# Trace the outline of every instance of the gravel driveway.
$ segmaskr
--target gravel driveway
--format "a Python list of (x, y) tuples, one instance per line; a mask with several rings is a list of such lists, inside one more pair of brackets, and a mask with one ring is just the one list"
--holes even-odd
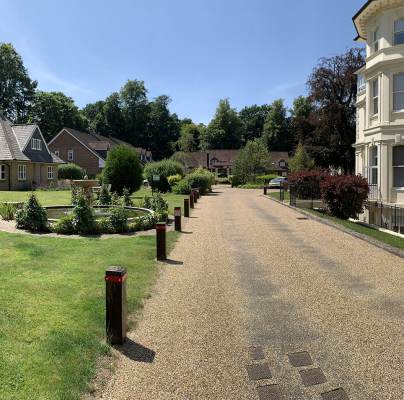
[(167, 264), (162, 265), (161, 274), (151, 298), (146, 303), (143, 317), (119, 356), (118, 367), (112, 380), (99, 399), (177, 399), (236, 400), (246, 399), (275, 400), (279, 399), (354, 400), (399, 400), (404, 398), (404, 260), (342, 232), (314, 221), (301, 219), (300, 214), (262, 196), (260, 192), (219, 187), (215, 193), (200, 200)]

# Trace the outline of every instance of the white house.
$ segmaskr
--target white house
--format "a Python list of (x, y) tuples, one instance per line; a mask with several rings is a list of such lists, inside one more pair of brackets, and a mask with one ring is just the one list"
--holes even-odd
[(370, 200), (375, 200), (386, 205), (398, 205), (404, 207), (404, 0), (370, 0), (363, 6), (353, 18), (354, 23), (358, 33), (357, 41), (366, 43), (366, 64), (358, 72), (357, 123), (357, 133), (356, 142), (354, 146), (356, 151), (356, 173), (367, 177), (371, 187)]

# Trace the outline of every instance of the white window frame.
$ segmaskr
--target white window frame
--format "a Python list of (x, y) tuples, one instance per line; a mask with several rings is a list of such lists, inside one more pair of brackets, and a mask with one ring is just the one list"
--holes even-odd
[(27, 165), (25, 164), (18, 164), (18, 180), (21, 181), (26, 181), (27, 179)]
[(59, 150), (55, 150), (54, 154), (57, 156), (59, 156), (60, 152), (59, 154)]
[(380, 49), (380, 29), (378, 26), (372, 33), (372, 37), (373, 41), (371, 47), (372, 45), (372, 49), (373, 53), (377, 53)]
[(393, 75), (393, 111), (396, 112), (400, 112), (404, 111), (404, 108), (399, 109), (397, 108), (396, 107), (395, 95), (400, 93), (404, 93), (404, 90), (396, 90), (395, 87), (395, 79), (396, 77), (402, 75), (404, 78), (404, 73), (402, 72), (401, 72)]
[[(369, 149), (368, 160), (369, 158), (369, 174), (368, 178), (369, 184), (376, 185), (378, 185), (378, 180), (379, 158), (378, 147), (376, 146), (370, 146)], [(373, 178), (374, 177), (373, 172), (373, 171), (376, 171), (376, 183)], [(373, 156), (376, 155), (376, 157)]]
[(372, 116), (377, 116), (379, 113), (379, 95), (380, 91), (379, 84), (379, 80), (377, 77), (376, 79), (372, 81), (372, 105), (371, 109), (372, 113)]
[(52, 166), (48, 166), (47, 169), (47, 174), (48, 180), (53, 180), (54, 178), (54, 167)]
[(404, 23), (404, 18), (400, 18), (394, 21), (393, 32), (393, 36), (394, 34), (393, 40), (394, 46), (404, 44), (404, 43), (397, 43), (396, 36), (399, 34), (403, 34), (404, 32), (404, 30), (398, 31), (396, 31), (396, 26), (398, 22), (403, 21)]
[(0, 164), (0, 181), (2, 181), (6, 180), (6, 165), (4, 164)]
[(68, 150), (68, 161), (74, 161), (74, 151), (75, 150), (72, 149)]
[(31, 146), (32, 150), (36, 150), (41, 151), (42, 149), (42, 142), (41, 140), (36, 138), (32, 138), (31, 142)]
[(394, 150), (397, 148), (402, 148), (403, 152), (404, 150), (404, 146), (402, 145), (398, 146), (393, 147), (393, 158), (392, 162), (393, 172), (393, 187), (396, 188), (403, 188), (403, 186), (396, 186), (395, 181), (395, 170), (399, 168), (402, 169), (404, 169), (404, 165), (395, 165), (394, 162)]

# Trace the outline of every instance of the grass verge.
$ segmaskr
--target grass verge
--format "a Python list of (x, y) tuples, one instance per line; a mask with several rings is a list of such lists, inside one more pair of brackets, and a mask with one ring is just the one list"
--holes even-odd
[[(61, 239), (0, 233), (0, 268), (2, 275), (0, 286), (0, 398), (11, 400), (45, 399), (50, 400), (75, 400), (80, 398), (94, 374), (97, 357), (109, 351), (104, 341), (105, 305), (105, 292), (104, 273), (107, 266), (118, 265), (127, 267), (129, 276), (127, 286), (129, 312), (133, 312), (140, 308), (156, 276), (155, 249), (155, 236), (104, 240), (94, 239)], [(168, 235), (168, 244), (171, 249), (178, 235), (171, 231)]]
[[(277, 191), (267, 193), (269, 194), (267, 195), (278, 200), (280, 200), (280, 192), (278, 189)], [(290, 192), (284, 192), (284, 199), (285, 201), (289, 201), (290, 199)]]

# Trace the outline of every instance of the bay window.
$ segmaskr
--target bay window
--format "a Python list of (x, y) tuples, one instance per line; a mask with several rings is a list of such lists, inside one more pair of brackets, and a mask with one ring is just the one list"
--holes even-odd
[(404, 44), (404, 19), (398, 19), (400, 20), (396, 20), (394, 24), (394, 45)]
[(378, 79), (375, 79), (372, 83), (372, 115), (377, 115), (379, 111), (379, 83)]
[(368, 180), (370, 184), (377, 185), (378, 183), (378, 149), (376, 146), (372, 146), (369, 150), (369, 175)]
[(393, 76), (393, 103), (394, 111), (404, 111), (404, 73), (400, 73)]
[(374, 53), (378, 52), (380, 48), (379, 39), (380, 41), (380, 32), (379, 28), (376, 28), (373, 33), (372, 38), (373, 36), (373, 42), (372, 46), (373, 50)]
[(400, 187), (400, 188), (404, 187), (404, 146), (397, 146), (393, 147), (393, 186), (396, 187)]

